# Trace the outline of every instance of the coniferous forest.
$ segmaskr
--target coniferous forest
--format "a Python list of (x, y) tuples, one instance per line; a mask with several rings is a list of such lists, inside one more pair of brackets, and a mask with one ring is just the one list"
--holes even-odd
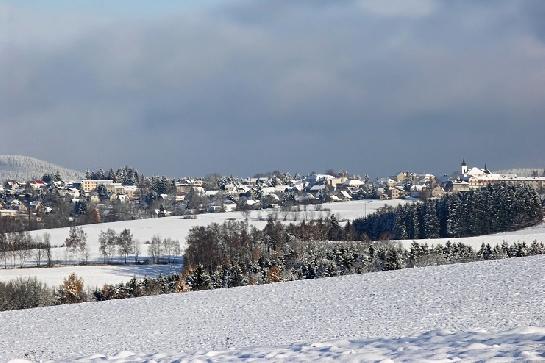
[(463, 193), (448, 194), (440, 199), (400, 206), (394, 209), (387, 209), (364, 218), (356, 219), (353, 224), (354, 232), (358, 240), (388, 240), (468, 237), (520, 229), (540, 223), (543, 217), (542, 203), (539, 195), (533, 188), (522, 185), (497, 184), (488, 186), (482, 189)]

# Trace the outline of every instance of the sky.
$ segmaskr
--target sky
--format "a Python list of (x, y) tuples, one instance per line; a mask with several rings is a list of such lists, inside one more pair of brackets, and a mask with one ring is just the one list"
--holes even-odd
[(545, 2), (538, 0), (456, 0), (204, 0), (168, 1), (0, 0), (0, 154), (25, 154), (77, 169), (114, 168), (130, 165), (149, 175), (204, 175), (215, 172), (243, 176), (274, 170), (300, 172), (323, 171), (330, 168), (375, 176), (391, 175), (403, 170), (444, 173), (457, 169), (462, 158), (479, 167), (487, 163), (488, 168), (545, 167)]

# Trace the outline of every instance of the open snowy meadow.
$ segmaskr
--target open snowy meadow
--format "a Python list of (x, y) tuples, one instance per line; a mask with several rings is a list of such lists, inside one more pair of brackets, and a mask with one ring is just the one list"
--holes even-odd
[[(165, 238), (171, 238), (180, 242), (182, 252), (185, 248), (186, 238), (191, 228), (195, 226), (207, 226), (212, 223), (222, 223), (228, 220), (244, 221), (248, 217), (248, 222), (258, 228), (263, 228), (269, 215), (275, 216), (284, 223), (291, 223), (335, 215), (341, 220), (351, 220), (372, 213), (385, 206), (394, 206), (409, 202), (404, 200), (362, 200), (349, 202), (327, 203), (317, 206), (311, 205), (289, 212), (271, 209), (267, 210), (253, 211), (247, 216), (240, 212), (220, 213), (211, 213), (196, 215), (196, 219), (185, 219), (179, 216), (87, 225), (81, 226), (87, 235), (87, 243), (90, 261), (102, 262), (102, 257), (99, 252), (99, 236), (101, 231), (105, 231), (109, 228), (113, 229), (118, 233), (126, 228), (130, 229), (135, 239), (140, 242), (140, 259), (149, 256), (145, 242), (150, 240), (155, 235)], [(34, 277), (51, 286), (59, 285), (72, 272), (83, 278), (85, 286), (93, 288), (127, 281), (131, 278), (155, 277), (159, 275), (178, 273), (181, 269), (179, 263), (175, 265), (133, 265), (123, 266), (117, 265), (101, 266), (67, 266), (48, 268), (34, 268), (0, 269), (0, 281), (7, 281), (20, 277)], [(69, 228), (31, 231), (31, 236), (40, 236), (47, 232), (51, 235), (52, 249), (52, 256), (54, 260), (62, 261), (67, 259), (66, 249), (62, 245), (68, 234)], [(33, 265), (34, 261), (28, 261), (26, 266)]]
[[(228, 213), (208, 213), (196, 215), (194, 219), (185, 219), (179, 216), (135, 220), (86, 225), (82, 226), (87, 235), (87, 242), (90, 259), (101, 260), (98, 241), (100, 232), (105, 231), (109, 228), (113, 229), (118, 233), (127, 228), (130, 229), (135, 239), (143, 243), (150, 240), (156, 235), (162, 238), (171, 238), (180, 242), (183, 251), (185, 247), (185, 241), (190, 229), (196, 226), (207, 226), (213, 223), (222, 223), (229, 220), (244, 221), (246, 217), (242, 212), (230, 212)], [(409, 202), (404, 200), (361, 200), (346, 202), (320, 204), (317, 211), (315, 205), (308, 205), (305, 211), (302, 205), (301, 210), (285, 211), (270, 209), (265, 210), (253, 211), (248, 215), (248, 222), (258, 228), (264, 228), (269, 215), (275, 216), (284, 223), (297, 223), (304, 219), (309, 220), (313, 219), (324, 218), (329, 215), (335, 215), (341, 220), (352, 220), (374, 212), (385, 206), (395, 206)], [(30, 235), (39, 236), (46, 232), (51, 235), (51, 242), (53, 246), (61, 246), (68, 235), (69, 227), (53, 229), (32, 231)], [(65, 259), (65, 249), (61, 247), (53, 248), (53, 258), (60, 260)], [(148, 256), (146, 245), (142, 244), (141, 256)]]
[(51, 268), (34, 268), (14, 269), (0, 270), (0, 281), (5, 282), (15, 279), (19, 277), (24, 278), (34, 277), (50, 286), (58, 286), (62, 284), (64, 279), (73, 272), (84, 281), (85, 287), (92, 288), (101, 287), (106, 284), (113, 284), (124, 283), (134, 277), (138, 279), (146, 277), (156, 277), (160, 275), (167, 275), (176, 274), (181, 271), (181, 264), (164, 265), (105, 265), (83, 266), (62, 266)]
[[(409, 202), (402, 200), (363, 200), (359, 201), (332, 203), (326, 203), (318, 206), (314, 205), (303, 206), (290, 212), (272, 209), (253, 211), (247, 216), (240, 212), (220, 213), (209, 213), (197, 215), (195, 219), (185, 219), (179, 216), (87, 225), (81, 226), (87, 235), (87, 242), (90, 262), (102, 262), (102, 257), (99, 252), (99, 236), (101, 231), (105, 231), (109, 228), (113, 229), (118, 233), (126, 228), (130, 229), (135, 239), (140, 242), (141, 259), (149, 256), (145, 242), (150, 240), (155, 235), (165, 238), (171, 238), (180, 242), (182, 252), (185, 248), (186, 238), (191, 228), (195, 226), (207, 226), (212, 223), (222, 223), (228, 220), (244, 221), (248, 217), (248, 222), (258, 228), (263, 228), (269, 215), (276, 217), (284, 223), (292, 223), (300, 221), (321, 218), (331, 215), (335, 215), (341, 220), (351, 220), (372, 213), (385, 206), (394, 206)], [(63, 279), (73, 272), (82, 277), (86, 286), (91, 288), (128, 281), (131, 277), (142, 278), (175, 273), (179, 272), (181, 268), (179, 263), (172, 265), (126, 265), (67, 266), (48, 268), (20, 268), (4, 270), (0, 269), (0, 281), (7, 281), (20, 277), (34, 277), (51, 286), (62, 284)], [(46, 232), (51, 235), (53, 261), (67, 261), (66, 249), (62, 245), (68, 234), (69, 228), (53, 229), (32, 231), (31, 236), (41, 236)], [(29, 260), (26, 266), (33, 265), (35, 261)]]
[(100, 362), (105, 361), (130, 362), (149, 361), (298, 361), (321, 360), (362, 361), (392, 359), (396, 361), (466, 361), (489, 360), (498, 362), (545, 360), (545, 256), (528, 257), (382, 272), (321, 279), (137, 298), (133, 299), (0, 312), (0, 362), (12, 359)]

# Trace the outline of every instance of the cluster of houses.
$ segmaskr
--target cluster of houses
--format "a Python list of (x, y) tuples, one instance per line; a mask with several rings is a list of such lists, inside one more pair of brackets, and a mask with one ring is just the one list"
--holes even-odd
[(83, 202), (84, 201), (96, 203), (103, 201), (100, 196), (97, 190), (100, 185), (104, 185), (108, 194), (107, 197), (110, 200), (119, 200), (123, 202), (127, 202), (138, 198), (136, 186), (127, 186), (120, 183), (115, 183), (111, 180), (97, 180), (63, 181), (61, 180), (46, 182), (42, 180), (33, 180), (25, 182), (9, 180), (0, 185), (0, 217), (13, 217), (31, 214), (36, 215), (49, 214), (52, 210), (51, 206), (46, 205), (39, 197), (50, 193), (54, 193), (60, 197), (69, 199), (73, 203)]
[[(179, 210), (195, 213), (210, 212), (227, 212), (238, 210), (272, 208), (285, 205), (348, 201), (356, 199), (399, 199), (406, 198), (421, 199), (438, 198), (448, 192), (464, 192), (480, 188), (489, 184), (502, 182), (511, 183), (523, 183), (531, 185), (541, 193), (545, 191), (545, 177), (519, 177), (514, 174), (499, 174), (490, 172), (486, 167), (482, 169), (474, 167), (470, 169), (464, 161), (459, 174), (449, 177), (445, 176), (438, 178), (431, 174), (420, 174), (404, 171), (394, 176), (372, 181), (365, 177), (342, 175), (316, 174), (294, 177), (288, 175), (247, 178), (222, 178), (218, 185), (211, 185), (202, 179), (186, 178), (174, 182), (175, 192), (158, 195), (162, 206), (154, 211), (159, 215), (169, 215)], [(51, 206), (46, 205), (38, 198), (28, 197), (52, 192), (74, 203), (85, 202), (98, 204), (108, 202), (139, 203), (141, 192), (136, 185), (125, 185), (109, 180), (86, 179), (75, 181), (52, 180), (48, 183), (42, 180), (32, 180), (28, 182), (8, 181), (0, 185), (0, 217), (14, 217), (21, 215), (51, 213)]]
[(438, 178), (431, 174), (418, 174), (404, 171), (393, 177), (380, 181), (379, 195), (383, 198), (396, 199), (409, 197), (419, 199), (439, 198), (446, 193), (451, 193), (466, 192), (482, 188), (488, 185), (501, 183), (512, 184), (521, 184), (528, 185), (534, 188), (541, 194), (545, 194), (545, 176), (519, 176), (513, 173), (496, 173), (489, 171), (485, 163), (484, 168), (472, 167), (470, 169), (464, 159), (460, 166), (459, 172), (451, 176), (444, 175)]
[(404, 198), (423, 199), (438, 198), (445, 194), (445, 187), (444, 178), (440, 179), (436, 178), (433, 174), (419, 174), (406, 171), (403, 171), (395, 176), (387, 179), (380, 180), (379, 195), (380, 199), (400, 199)]
[[(0, 185), (0, 217), (16, 217), (19, 215), (40, 214), (44, 213), (46, 214), (51, 212), (52, 208), (43, 204), (42, 202), (33, 200), (29, 197), (29, 188), (32, 193), (37, 193), (49, 186), (43, 180), (33, 180), (29, 182), (21, 182), (13, 180), (10, 180)], [(52, 187), (57, 187), (58, 183)]]
[(313, 174), (307, 177), (293, 178), (279, 178), (275, 176), (254, 178), (230, 178), (216, 188), (207, 190), (203, 187), (203, 181), (199, 179), (185, 179), (176, 183), (176, 201), (182, 204), (186, 202), (190, 193), (199, 194), (207, 204), (200, 207), (206, 211), (211, 212), (229, 211), (251, 209), (274, 208), (286, 204), (300, 204), (317, 203), (329, 201), (334, 202), (348, 201), (357, 198), (357, 194), (370, 183), (357, 177), (334, 176), (325, 174)]
[[(313, 174), (305, 177), (297, 177), (275, 176), (247, 178), (222, 178), (218, 185), (205, 184), (204, 179), (186, 178), (174, 182), (175, 192), (159, 194), (158, 199), (161, 208), (154, 209), (157, 215), (164, 216), (183, 211), (191, 213), (216, 212), (227, 212), (238, 210), (273, 208), (288, 204), (304, 204), (328, 202), (339, 202), (380, 196), (368, 193), (377, 185), (366, 178), (330, 175), (326, 174)], [(59, 196), (72, 203), (91, 203), (102, 205), (109, 202), (129, 203), (140, 204), (142, 194), (149, 192), (140, 190), (136, 185), (124, 185), (111, 180), (84, 179), (76, 181), (55, 181), (33, 180), (25, 182), (10, 180), (0, 185), (0, 217), (14, 217), (32, 214), (36, 216), (51, 212), (51, 206), (41, 200), (49, 199), (41, 197), (50, 193)], [(199, 200), (196, 206), (195, 199)]]

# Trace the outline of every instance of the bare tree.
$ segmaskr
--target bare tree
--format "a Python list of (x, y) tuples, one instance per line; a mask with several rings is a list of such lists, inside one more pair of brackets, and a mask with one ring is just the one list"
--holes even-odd
[(87, 259), (87, 236), (83, 228), (79, 227), (70, 227), (69, 234), (65, 241), (66, 250), (70, 255), (75, 256), (79, 255)]
[(44, 245), (43, 242), (42, 237), (38, 236), (37, 235), (34, 239), (34, 247), (36, 262), (37, 267), (40, 267), (44, 251), (43, 250)]
[(47, 261), (47, 265), (48, 267), (52, 267), (52, 260), (51, 249), (50, 234), (46, 232), (46, 233), (43, 234), (43, 240), (45, 251)]
[(104, 263), (106, 263), (107, 259), (110, 260), (115, 251), (117, 247), (117, 239), (118, 237), (115, 230), (109, 228), (106, 232), (101, 231), (99, 237), (99, 252), (103, 255), (104, 259)]
[(138, 260), (140, 253), (140, 241), (136, 239), (133, 239), (133, 251), (135, 260), (135, 264), (138, 264), (139, 261)]
[(248, 221), (251, 213), (251, 210), (249, 208), (245, 208), (241, 210), (241, 213), (245, 221)]
[(7, 236), (5, 233), (0, 233), (0, 254), (4, 262), (4, 268), (7, 269), (7, 263), (9, 252), (8, 254), (9, 248)]
[(180, 252), (180, 245), (178, 241), (172, 240), (171, 238), (167, 238), (163, 240), (163, 252), (167, 257), (167, 263), (170, 264), (171, 262), (172, 256)]
[(124, 229), (120, 234), (117, 239), (118, 248), (120, 255), (123, 255), (125, 264), (127, 263), (127, 258), (129, 254), (133, 253), (134, 244), (133, 241), (133, 236), (129, 229)]
[(18, 259), (20, 267), (23, 267), (27, 259), (31, 256), (32, 238), (28, 232), (18, 232), (13, 235), (14, 239), (13, 247), (14, 249), (13, 257)]
[(148, 253), (151, 257), (153, 263), (157, 263), (160, 256), (162, 252), (162, 242), (160, 237), (158, 236), (153, 236), (151, 241), (148, 247)]

